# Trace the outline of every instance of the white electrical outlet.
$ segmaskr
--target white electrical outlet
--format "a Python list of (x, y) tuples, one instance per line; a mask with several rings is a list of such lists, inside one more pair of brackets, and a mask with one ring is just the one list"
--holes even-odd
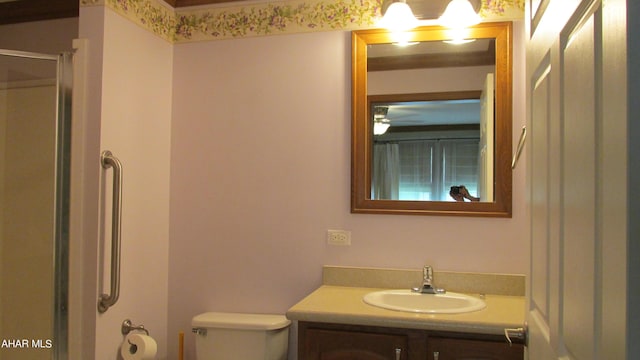
[(330, 245), (351, 246), (351, 232), (343, 230), (327, 230), (327, 243)]

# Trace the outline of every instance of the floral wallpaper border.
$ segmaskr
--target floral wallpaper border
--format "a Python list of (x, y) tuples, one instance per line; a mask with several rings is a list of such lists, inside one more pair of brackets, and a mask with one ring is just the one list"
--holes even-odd
[[(372, 27), (379, 17), (382, 0), (296, 0), (260, 3), (248, 5), (234, 5), (227, 7), (214, 6), (196, 9), (173, 9), (161, 0), (80, 0), (81, 6), (107, 6), (120, 14), (170, 42), (179, 42), (201, 41), (281, 34), (336, 30), (352, 30)], [(524, 0), (482, 0), (481, 16), (487, 20), (520, 19), (524, 14)]]

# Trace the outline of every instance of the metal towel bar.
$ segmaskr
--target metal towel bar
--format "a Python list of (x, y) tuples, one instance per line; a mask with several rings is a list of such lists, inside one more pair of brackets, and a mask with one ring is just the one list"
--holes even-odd
[(121, 215), (122, 211), (121, 207), (122, 195), (122, 163), (108, 151), (103, 151), (101, 155), (101, 164), (103, 168), (113, 168), (112, 230), (111, 253), (110, 290), (110, 294), (102, 294), (99, 296), (98, 309), (99, 313), (103, 313), (116, 303), (119, 297), (120, 285), (120, 261), (121, 239)]
[(512, 169), (516, 169), (515, 168), (520, 157), (520, 156), (525, 144), (527, 132), (526, 130), (526, 126), (523, 126), (522, 129), (521, 134), (517, 148), (516, 152), (513, 157), (512, 162), (512, 166), (511, 164)]

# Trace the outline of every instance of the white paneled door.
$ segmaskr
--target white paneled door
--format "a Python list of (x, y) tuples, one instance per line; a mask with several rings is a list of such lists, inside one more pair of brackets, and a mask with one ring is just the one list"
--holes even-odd
[(627, 237), (626, 178), (626, 2), (615, 0), (600, 1), (560, 0), (528, 0), (526, 4), (527, 32), (527, 91), (528, 113), (527, 126), (530, 130), (528, 179), (531, 222), (531, 261), (528, 316), (529, 334), (528, 357), (532, 360), (567, 359), (625, 359), (626, 333), (626, 241)]

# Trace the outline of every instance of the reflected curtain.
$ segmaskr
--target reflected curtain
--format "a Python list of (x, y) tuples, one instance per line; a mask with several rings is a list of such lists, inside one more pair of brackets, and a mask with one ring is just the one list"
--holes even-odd
[(374, 161), (372, 167), (372, 199), (394, 200), (398, 200), (399, 188), (400, 167), (399, 148), (397, 143), (384, 143), (382, 144), (374, 144)]
[(451, 186), (464, 185), (472, 196), (479, 196), (478, 191), (478, 167), (479, 145), (479, 140), (475, 139), (468, 140), (441, 140), (442, 154), (442, 178), (443, 190), (441, 193), (443, 200), (453, 201), (448, 198), (448, 191)]
[(440, 199), (434, 199), (434, 194), (438, 193), (437, 183), (434, 183), (434, 179), (438, 179), (440, 171), (438, 163), (433, 160), (438, 158), (437, 140), (419, 140), (417, 141), (405, 141), (400, 144), (400, 161), (401, 165), (400, 186), (400, 200), (422, 200), (427, 201)]

